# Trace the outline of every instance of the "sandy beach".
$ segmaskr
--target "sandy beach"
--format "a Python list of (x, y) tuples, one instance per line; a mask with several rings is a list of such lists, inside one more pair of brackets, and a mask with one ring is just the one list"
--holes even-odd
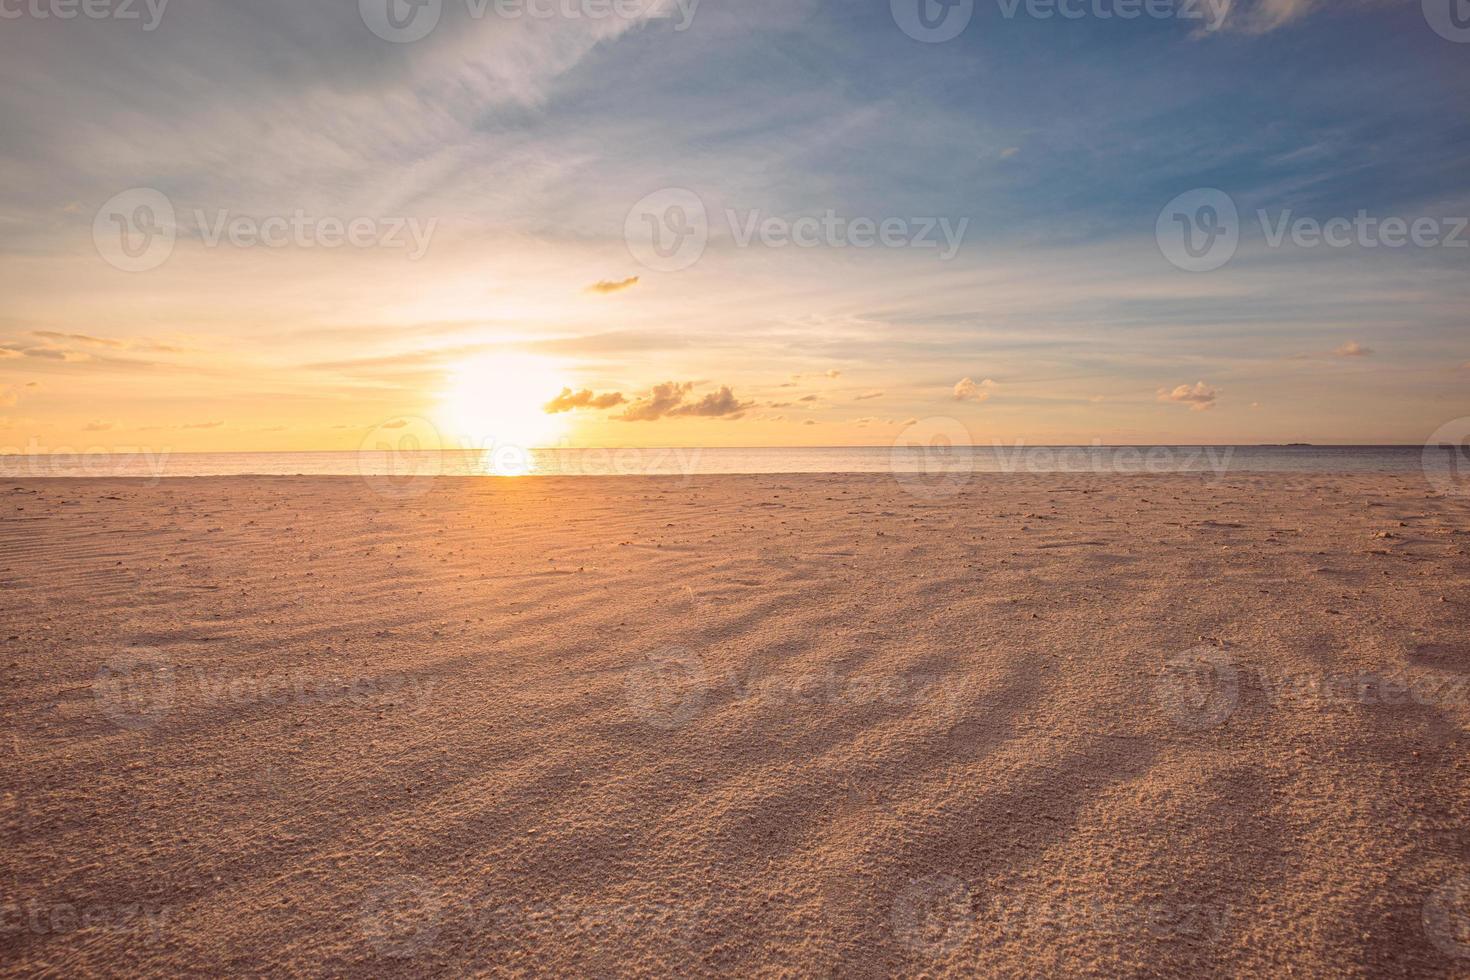
[(1439, 496), (1414, 476), (984, 475), (941, 495), (883, 476), (441, 479), (407, 493), (353, 478), (10, 480), (0, 490), (0, 708), (0, 970), (9, 975), (215, 974), (604, 976), (1227, 975), (1470, 976), (1470, 499)]

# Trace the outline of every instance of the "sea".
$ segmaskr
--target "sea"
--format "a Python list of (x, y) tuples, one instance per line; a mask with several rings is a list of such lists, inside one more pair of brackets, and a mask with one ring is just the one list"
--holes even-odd
[(265, 452), (101, 452), (0, 455), (0, 478), (63, 477), (175, 477), (331, 475), (403, 477), (426, 476), (570, 476), (849, 473), (1213, 473), (1265, 473), (1438, 474), (1470, 482), (1470, 446), (1054, 446), (996, 445), (791, 448), (725, 448), (522, 449), (506, 446), (494, 450)]

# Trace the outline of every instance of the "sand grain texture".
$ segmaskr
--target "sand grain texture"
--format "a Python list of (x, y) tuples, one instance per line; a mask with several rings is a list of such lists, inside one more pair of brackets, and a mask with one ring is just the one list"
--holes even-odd
[(1470, 690), (1470, 506), (1407, 477), (1054, 475), (977, 476), (957, 496), (929, 497), (877, 476), (437, 480), (424, 495), (397, 500), (348, 477), (18, 481), (0, 487), (4, 742), (0, 744), (0, 968), (6, 975), (288, 971), (319, 975), (799, 976), (1180, 974), (1470, 976)]

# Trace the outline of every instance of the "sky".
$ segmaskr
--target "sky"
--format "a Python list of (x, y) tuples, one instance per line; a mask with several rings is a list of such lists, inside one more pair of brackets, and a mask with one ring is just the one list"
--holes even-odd
[(1465, 0), (566, 0), (87, 0), (0, 0), (0, 452), (354, 450), (394, 429), (431, 430), (444, 445), (655, 446), (890, 445), (919, 419), (957, 424), (977, 444), (1419, 443), (1470, 407), (1470, 3)]

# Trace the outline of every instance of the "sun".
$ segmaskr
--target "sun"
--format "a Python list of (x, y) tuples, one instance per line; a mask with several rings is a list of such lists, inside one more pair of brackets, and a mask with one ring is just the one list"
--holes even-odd
[(543, 407), (564, 388), (564, 380), (552, 362), (526, 355), (501, 354), (480, 357), (463, 364), (452, 373), (439, 410), (439, 423), (466, 447), (487, 450), (508, 446), (526, 449), (546, 447), (555, 444), (565, 431), (565, 416), (547, 414)]

